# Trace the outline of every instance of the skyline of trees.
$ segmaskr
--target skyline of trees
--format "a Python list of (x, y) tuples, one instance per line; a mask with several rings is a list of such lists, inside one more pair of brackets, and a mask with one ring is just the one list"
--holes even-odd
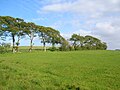
[(106, 50), (107, 48), (107, 44), (105, 42), (101, 42), (101, 40), (99, 40), (99, 39), (92, 36), (86, 35), (87, 36), (76, 35), (78, 34), (73, 34), (70, 39), (71, 42), (72, 40), (72, 44), (75, 50), (80, 50), (78, 49), (83, 50), (87, 50), (85, 49), (90, 50)]
[[(99, 49), (102, 50), (106, 50), (107, 48), (107, 47), (106, 43), (102, 42), (98, 39), (92, 36), (88, 36), (88, 35), (84, 37), (84, 36), (79, 35), (75, 34), (73, 34), (69, 40), (70, 41), (66, 40), (63, 36), (61, 36), (59, 31), (54, 29), (50, 27), (47, 27), (34, 24), (36, 23), (30, 22), (26, 22), (22, 19), (20, 18), (16, 18), (9, 16), (0, 16), (0, 38), (5, 40), (5, 37), (8, 37), (12, 39), (12, 51), (14, 52), (18, 52), (19, 50), (20, 40), (24, 38), (26, 38), (26, 36), (28, 36), (30, 41), (30, 45), (28, 46), (30, 46), (29, 50), (31, 53), (33, 46), (33, 41), (35, 37), (37, 37), (41, 40), (40, 41), (43, 45), (43, 50), (46, 51), (46, 45), (47, 43), (51, 44), (52, 48), (57, 47), (55, 46), (59, 44), (60, 46), (61, 51), (67, 50), (73, 48), (71, 49), (78, 50), (85, 50), (85, 49), (89, 50), (93, 49), (95, 50)], [(17, 40), (16, 38), (17, 36)], [(72, 43), (69, 43), (70, 42)]]

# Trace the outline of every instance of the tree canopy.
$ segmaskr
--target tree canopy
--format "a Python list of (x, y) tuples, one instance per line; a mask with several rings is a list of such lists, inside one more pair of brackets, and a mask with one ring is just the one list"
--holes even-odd
[[(60, 50), (66, 50), (71, 49), (72, 46), (73, 48), (73, 50), (86, 50), (84, 49), (91, 50), (99, 50), (97, 49), (103, 50), (107, 49), (107, 47), (106, 43), (102, 42), (98, 39), (92, 36), (83, 36), (75, 34), (73, 34), (69, 40), (68, 42), (68, 40), (67, 40), (63, 37), (61, 36), (59, 31), (54, 29), (50, 27), (47, 27), (34, 24), (36, 23), (30, 22), (26, 22), (22, 19), (20, 18), (16, 18), (9, 16), (0, 16), (0, 35), (1, 39), (3, 37), (11, 37), (12, 41), (12, 51), (15, 52), (17, 51), (18, 53), (19, 43), (20, 45), (20, 40), (26, 36), (28, 36), (30, 40), (30, 46), (29, 51), (32, 51), (33, 43), (33, 41), (35, 37), (39, 37), (40, 40), (43, 45), (43, 50), (46, 51), (46, 44), (49, 43), (53, 46), (51, 47), (55, 47), (55, 45), (59, 44), (60, 46)], [(70, 41), (72, 43), (71, 45), (69, 42)], [(16, 36), (17, 38), (17, 39), (15, 38)]]
[(88, 36), (83, 36), (75, 34), (73, 34), (70, 39), (71, 42), (72, 40), (72, 46), (73, 46), (75, 50), (106, 50), (107, 48), (107, 46), (105, 42), (101, 42), (101, 40), (99, 40), (99, 39), (92, 36), (86, 35)]

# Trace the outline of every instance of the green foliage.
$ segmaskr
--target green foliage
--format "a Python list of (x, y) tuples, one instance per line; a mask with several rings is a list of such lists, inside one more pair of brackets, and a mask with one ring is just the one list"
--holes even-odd
[(11, 45), (8, 43), (1, 43), (0, 46), (0, 51), (1, 55), (3, 53), (9, 52), (8, 51)]
[(0, 46), (0, 53), (5, 53), (6, 51), (6, 49), (2, 46)]
[(72, 49), (68, 42), (69, 41), (67, 41), (63, 38), (61, 45), (59, 48), (60, 51), (71, 51)]
[(70, 48), (68, 46), (64, 45), (63, 44), (60, 48), (59, 46), (59, 50), (62, 51), (70, 51)]
[[(60, 46), (59, 50), (62, 51), (76, 50), (106, 50), (107, 48), (107, 44), (96, 38), (91, 36), (88, 36), (88, 35), (84, 37), (84, 36), (79, 35), (75, 34), (73, 34), (69, 40), (73, 43), (72, 44), (70, 47), (70, 43), (66, 40), (65, 39), (65, 38), (61, 36), (59, 31), (54, 29), (50, 27), (41, 26), (34, 24), (36, 23), (30, 22), (25, 22), (23, 19), (11, 17), (12, 16), (0, 16), (0, 38), (4, 39), (1, 37), (6, 36), (11, 36), (12, 40), (12, 45), (13, 43), (12, 48), (13, 46), (12, 50), (13, 52), (17, 52), (19, 51), (19, 47), (20, 41), (25, 35), (28, 35), (30, 40), (30, 46), (29, 50), (31, 53), (33, 46), (33, 42), (34, 38), (38, 36), (40, 38), (40, 42), (43, 43), (43, 50), (46, 51), (46, 45), (47, 43), (51, 44), (53, 48), (49, 49), (52, 51), (53, 51), (57, 50), (55, 48), (56, 45), (60, 45)], [(17, 49), (16, 51), (14, 47), (17, 47)], [(16, 40), (15, 36), (16, 38), (17, 36), (17, 42)]]
[(55, 47), (51, 47), (47, 50), (53, 51), (57, 51), (59, 50)]
[(107, 51), (101, 50), (103, 51), (96, 50), (98, 51), (91, 50), (93, 51), (88, 50), (90, 51), (81, 51), (61, 52), (37, 52), (25, 53), (21, 53), (11, 54), (13, 53), (0, 54), (0, 90), (119, 90), (120, 86), (120, 58), (120, 52), (118, 51)]
[(74, 51), (74, 50), (73, 46), (68, 45), (66, 44), (62, 44), (59, 48), (60, 51)]
[(75, 50), (106, 50), (107, 48), (107, 44), (105, 42), (101, 42), (101, 40), (99, 40), (99, 39), (92, 36), (88, 36), (88, 35), (84, 37), (76, 34), (73, 34), (70, 39), (71, 42), (72, 40), (72, 46), (73, 46)]

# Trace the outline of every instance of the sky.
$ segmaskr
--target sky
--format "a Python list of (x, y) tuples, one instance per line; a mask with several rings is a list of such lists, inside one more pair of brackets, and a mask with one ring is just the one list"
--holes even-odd
[[(73, 33), (78, 34), (85, 36), (86, 35), (90, 35), (94, 36), (107, 43), (108, 47), (108, 49), (120, 49), (120, 0), (0, 0), (0, 16), (9, 16), (21, 18), (25, 20), (27, 22), (33, 22), (38, 25), (49, 26), (55, 29), (60, 31), (61, 35), (65, 37), (65, 38), (69, 38)], [(27, 37), (26, 39), (22, 39), (20, 46), (21, 45), (29, 45), (29, 40)], [(40, 43), (41, 42), (37, 39), (39, 38), (35, 38), (34, 43), (34, 45), (39, 45)], [(11, 42), (11, 40), (7, 40), (10, 42)], [(28, 39), (28, 43), (27, 41)]]

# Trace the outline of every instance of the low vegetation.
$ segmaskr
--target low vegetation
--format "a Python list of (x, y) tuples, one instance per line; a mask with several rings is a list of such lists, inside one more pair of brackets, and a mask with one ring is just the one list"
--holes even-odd
[(0, 54), (4, 53), (9, 52), (10, 46), (12, 46), (8, 43), (0, 43)]
[(120, 88), (120, 52), (118, 51), (103, 51), (105, 50), (99, 51), (92, 51), (88, 50), (90, 51), (81, 51), (61, 52), (43, 52), (37, 51), (29, 53), (21, 53), (11, 54), (13, 53), (0, 54), (0, 90), (119, 90)]
[[(107, 44), (99, 39), (95, 37), (87, 35), (86, 36), (82, 36), (78, 34), (74, 34), (67, 40), (62, 36), (61, 35), (59, 31), (54, 29), (50, 27), (41, 26), (31, 22), (26, 22), (22, 19), (18, 18), (14, 18), (9, 16), (0, 16), (0, 90), (116, 90), (120, 89), (120, 70), (119, 72), (120, 66), (120, 52), (118, 51), (105, 51), (107, 48)], [(24, 47), (19, 46), (20, 44), (20, 40), (24, 38), (26, 38), (26, 36), (29, 37), (30, 41), (29, 47), (27, 46), (22, 46)], [(33, 41), (35, 37), (39, 38), (39, 39), (43, 46), (34, 46)], [(12, 40), (12, 45), (8, 43), (5, 42), (8, 38)], [(11, 52), (11, 51), (14, 53), (5, 53), (7, 52)], [(15, 53), (15, 52), (19, 52), (15, 54), (12, 54)], [(49, 44), (48, 48), (47, 44)], [(41, 51), (46, 51), (44, 52)], [(67, 52), (64, 51), (69, 51)]]

